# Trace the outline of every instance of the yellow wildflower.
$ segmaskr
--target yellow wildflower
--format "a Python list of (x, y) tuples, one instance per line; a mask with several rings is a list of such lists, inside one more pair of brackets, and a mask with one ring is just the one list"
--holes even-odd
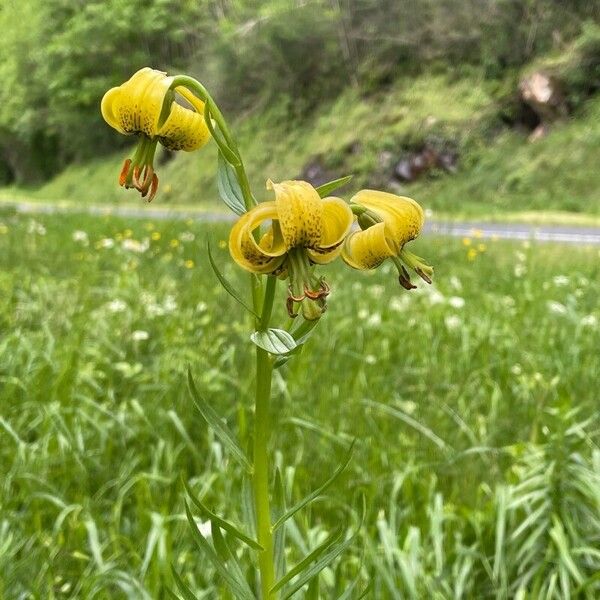
[[(134, 74), (128, 81), (117, 87), (110, 89), (104, 96), (101, 103), (101, 112), (106, 122), (120, 133), (128, 135), (140, 134), (141, 140), (133, 157), (126, 159), (120, 174), (119, 183), (127, 188), (133, 187), (151, 202), (158, 187), (158, 178), (154, 171), (153, 161), (158, 141), (169, 150), (179, 150), (192, 151), (202, 147), (211, 137), (204, 118), (204, 103), (186, 88), (179, 86), (172, 89), (173, 77), (167, 77), (166, 73), (145, 67)], [(185, 106), (175, 100), (185, 102)]]
[(407, 289), (413, 289), (408, 272), (402, 263), (413, 269), (421, 278), (430, 284), (433, 270), (425, 261), (404, 248), (405, 244), (414, 239), (419, 235), (424, 222), (423, 210), (418, 203), (409, 198), (374, 190), (361, 190), (351, 200), (352, 208), (357, 215), (361, 230), (350, 233), (343, 246), (342, 259), (353, 268), (363, 270), (377, 268), (385, 259), (390, 258), (398, 268), (400, 284)]
[[(313, 186), (303, 181), (285, 181), (277, 184), (269, 180), (266, 188), (275, 192), (275, 200), (261, 203), (240, 217), (231, 230), (229, 241), (229, 249), (234, 260), (247, 271), (264, 274), (276, 274), (289, 277), (288, 313), (293, 317), (297, 315), (296, 305), (302, 303), (303, 316), (309, 320), (318, 319), (326, 307), (325, 299), (329, 292), (329, 288), (322, 278), (314, 276), (314, 264), (326, 264), (338, 257), (341, 251), (342, 244), (352, 225), (353, 215), (347, 203), (336, 197), (321, 198)], [(271, 223), (262, 235), (254, 235), (263, 223)]]

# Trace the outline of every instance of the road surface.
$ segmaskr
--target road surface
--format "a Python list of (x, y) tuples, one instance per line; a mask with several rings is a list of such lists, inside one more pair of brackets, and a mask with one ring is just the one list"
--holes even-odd
[[(567, 225), (541, 225), (495, 222), (446, 222), (431, 220), (426, 223), (423, 233), (459, 237), (476, 237), (484, 239), (498, 239), (527, 240), (543, 242), (554, 242), (583, 245), (587, 244), (600, 245), (600, 227), (583, 227)], [(121, 217), (142, 218), (158, 220), (179, 219), (193, 219), (208, 222), (225, 222), (233, 220), (235, 216), (231, 214), (188, 210), (176, 210), (155, 206), (109, 206), (111, 207), (65, 205), (39, 202), (17, 201), (0, 201), (0, 207), (8, 208), (22, 214), (81, 213), (99, 215), (113, 215)]]

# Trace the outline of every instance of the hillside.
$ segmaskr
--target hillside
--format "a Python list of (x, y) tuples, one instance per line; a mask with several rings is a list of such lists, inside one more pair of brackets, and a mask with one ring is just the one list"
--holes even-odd
[[(532, 143), (528, 142), (526, 132), (504, 127), (496, 132), (488, 132), (494, 101), (484, 82), (466, 78), (454, 82), (441, 75), (420, 78), (409, 83), (404, 81), (377, 95), (363, 97), (351, 90), (305, 122), (289, 123), (274, 107), (267, 113), (251, 115), (239, 121), (236, 128), (254, 188), (260, 194), (266, 178), (279, 179), (299, 177), (308, 163), (323, 176), (337, 177), (349, 173), (356, 175), (349, 189), (377, 184), (415, 197), (432, 210), (455, 215), (473, 216), (526, 211), (563, 211), (600, 215), (600, 172), (597, 168), (600, 143), (600, 98), (589, 100), (574, 118), (556, 125), (545, 138)], [(4, 189), (2, 197), (24, 196), (40, 199), (102, 204), (140, 201), (137, 194), (119, 189), (116, 180), (124, 155), (116, 155), (83, 165), (71, 166), (48, 183), (36, 189)], [(211, 163), (216, 160), (215, 148), (210, 147), (190, 155), (180, 154), (159, 167), (160, 188), (157, 204), (196, 204), (204, 207), (217, 204), (217, 192)], [(413, 184), (403, 184), (390, 177), (391, 167), (382, 165), (382, 159), (401, 156), (409, 145), (418, 145), (428, 139), (448, 139), (458, 147), (458, 165), (454, 175), (437, 170)]]

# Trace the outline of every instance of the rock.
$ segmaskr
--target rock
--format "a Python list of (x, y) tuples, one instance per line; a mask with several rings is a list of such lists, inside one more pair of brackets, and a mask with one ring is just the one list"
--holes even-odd
[[(556, 78), (549, 74), (542, 71), (538, 71), (524, 77), (519, 84), (519, 92), (521, 100), (533, 110), (538, 117), (541, 125), (547, 126), (561, 118), (567, 116), (568, 112), (566, 100), (562, 92), (560, 84)], [(534, 139), (539, 139), (540, 135), (539, 132)]]
[(401, 158), (394, 167), (394, 177), (401, 181), (409, 182), (414, 181), (434, 168), (439, 168), (452, 173), (456, 172), (458, 160), (458, 155), (456, 151), (446, 149), (440, 150), (431, 145), (427, 144), (420, 150), (412, 153)]

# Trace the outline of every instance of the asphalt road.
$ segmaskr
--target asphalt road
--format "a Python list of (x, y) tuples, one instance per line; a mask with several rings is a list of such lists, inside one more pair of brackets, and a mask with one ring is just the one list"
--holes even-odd
[[(584, 227), (565, 225), (541, 225), (495, 222), (444, 222), (432, 220), (426, 223), (424, 233), (457, 237), (476, 237), (484, 239), (500, 239), (527, 240), (539, 242), (551, 242), (586, 245), (600, 245), (600, 227)], [(97, 206), (75, 206), (38, 202), (16, 201), (0, 201), (0, 207), (12, 209), (21, 214), (37, 214), (80, 213), (160, 220), (175, 219), (195, 219), (207, 222), (225, 222), (233, 220), (236, 216), (221, 213), (175, 210), (154, 205), (101, 207)]]

